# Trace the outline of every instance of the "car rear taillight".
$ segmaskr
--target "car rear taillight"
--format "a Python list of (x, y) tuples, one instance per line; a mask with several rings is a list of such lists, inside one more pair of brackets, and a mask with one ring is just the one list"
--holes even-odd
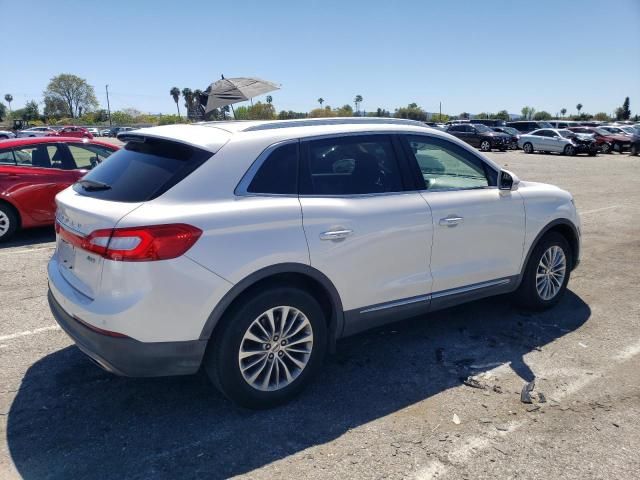
[(179, 257), (188, 251), (203, 233), (200, 229), (186, 224), (173, 224), (97, 230), (84, 237), (68, 231), (56, 221), (56, 232), (64, 239), (76, 247), (96, 254), (110, 260), (119, 261), (148, 261), (165, 260)]

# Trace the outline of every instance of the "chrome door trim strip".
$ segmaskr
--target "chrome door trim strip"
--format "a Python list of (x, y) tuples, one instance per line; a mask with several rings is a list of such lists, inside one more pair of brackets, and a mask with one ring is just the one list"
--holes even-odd
[(505, 279), (501, 279), (474, 284), (468, 286), (456, 288), (435, 293), (432, 294), (431, 297), (433, 299), (441, 298), (446, 296), (469, 292), (485, 288), (496, 286), (504, 285), (510, 283), (511, 279), (507, 278)]
[(423, 295), (425, 296), (414, 297), (407, 299), (400, 300), (386, 303), (376, 306), (365, 309), (360, 311), (361, 314), (380, 311), (383, 310), (396, 307), (403, 306), (430, 300), (431, 295)]
[(394, 301), (386, 303), (360, 310), (360, 314), (370, 313), (397, 307), (404, 306), (457, 294), (465, 293), (490, 287), (505, 285), (512, 282), (510, 278), (504, 278), (456, 288), (431, 294)]

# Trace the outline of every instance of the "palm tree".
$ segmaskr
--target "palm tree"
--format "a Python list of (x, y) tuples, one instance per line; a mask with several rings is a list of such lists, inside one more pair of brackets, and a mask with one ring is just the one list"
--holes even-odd
[(576, 108), (578, 112), (578, 117), (580, 114), (580, 112), (583, 106), (581, 103), (578, 103), (576, 106)]
[(320, 98), (317, 99), (319, 100), (317, 100), (320, 105), (321, 109), (324, 102), (324, 100), (321, 96)]
[(273, 100), (271, 95), (267, 95), (266, 98), (267, 105), (268, 103), (270, 106)]
[(196, 89), (193, 93), (193, 105), (195, 113), (196, 119), (201, 120), (204, 118), (205, 108), (202, 104), (202, 97), (204, 94), (202, 90)]
[(11, 115), (11, 103), (13, 100), (13, 96), (10, 94), (5, 94), (4, 99), (8, 102), (9, 106), (9, 112)]
[(178, 115), (180, 117), (179, 101), (180, 93), (181, 93), (179, 88), (177, 87), (172, 87), (170, 91), (170, 95), (172, 96), (177, 107)]
[(363, 101), (363, 97), (360, 95), (356, 95), (354, 101), (356, 108), (356, 115), (359, 111), (359, 108), (362, 101)]
[(562, 116), (563, 117), (564, 117), (567, 111), (567, 109), (566, 108), (562, 108), (560, 111), (560, 112)]
[(181, 93), (185, 101), (185, 106), (187, 110), (187, 118), (191, 120), (193, 109), (193, 93), (191, 89), (189, 88), (184, 88)]

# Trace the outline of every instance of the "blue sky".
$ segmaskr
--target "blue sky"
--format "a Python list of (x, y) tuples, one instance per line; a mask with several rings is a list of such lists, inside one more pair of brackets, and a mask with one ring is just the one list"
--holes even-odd
[(415, 102), (429, 111), (437, 111), (440, 100), (446, 113), (508, 110), (517, 114), (525, 104), (554, 114), (564, 107), (572, 113), (580, 102), (585, 112), (612, 112), (630, 95), (632, 112), (640, 114), (640, 0), (573, 0), (345, 1), (221, 1), (109, 0), (105, 1), (39, 0), (0, 0), (4, 44), (0, 73), (0, 101), (5, 93), (13, 93), (15, 109), (31, 99), (40, 100), (49, 78), (60, 73), (75, 73), (94, 84), (99, 101), (105, 105), (104, 85), (109, 83), (112, 110), (131, 107), (147, 112), (173, 113), (176, 107), (168, 92), (172, 86), (203, 89), (223, 73), (227, 76), (257, 76), (282, 84), (282, 90), (272, 93), (276, 109), (307, 111), (318, 106), (316, 99), (321, 96), (333, 108), (351, 102), (356, 94), (362, 94), (364, 110), (389, 109)]

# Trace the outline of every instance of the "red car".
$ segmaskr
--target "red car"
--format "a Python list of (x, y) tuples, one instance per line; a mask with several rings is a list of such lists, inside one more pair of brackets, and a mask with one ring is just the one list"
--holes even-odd
[(64, 137), (71, 137), (92, 139), (95, 137), (85, 128), (76, 126), (66, 126), (56, 132), (58, 135)]
[(88, 171), (117, 150), (117, 146), (102, 142), (65, 137), (37, 137), (0, 140), (0, 242), (8, 239), (20, 228), (53, 225), (55, 218), (55, 197), (57, 193), (74, 183)]
[(630, 137), (611, 133), (606, 130), (596, 127), (581, 126), (577, 127), (569, 127), (566, 129), (576, 133), (593, 135), (596, 141), (596, 144), (601, 151), (606, 154), (617, 150), (621, 153), (625, 150), (630, 149), (631, 143)]

